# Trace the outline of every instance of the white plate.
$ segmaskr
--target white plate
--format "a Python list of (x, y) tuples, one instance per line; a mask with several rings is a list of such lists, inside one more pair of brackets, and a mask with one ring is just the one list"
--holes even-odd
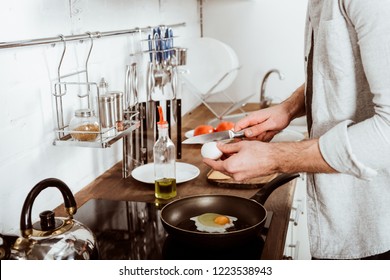
[(305, 138), (304, 134), (301, 133), (293, 130), (286, 129), (275, 135), (271, 142), (289, 142), (300, 141), (304, 139)]
[(186, 138), (190, 138), (194, 136), (194, 130), (190, 130), (190, 131), (185, 132), (185, 136)]
[[(191, 180), (195, 178), (200, 174), (200, 170), (196, 166), (189, 164), (180, 162), (176, 162), (176, 183), (182, 183)], [(149, 164), (142, 165), (133, 170), (131, 174), (133, 178), (141, 182), (150, 184), (154, 184), (154, 163), (147, 163)]]

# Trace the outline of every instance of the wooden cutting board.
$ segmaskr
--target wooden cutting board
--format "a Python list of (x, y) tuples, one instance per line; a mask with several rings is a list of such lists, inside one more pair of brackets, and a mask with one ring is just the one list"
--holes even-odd
[(276, 174), (270, 174), (272, 175), (258, 177), (243, 181), (239, 182), (234, 180), (233, 178), (226, 175), (218, 171), (212, 170), (210, 170), (207, 175), (207, 180), (211, 183), (221, 187), (234, 188), (243, 188), (247, 189), (252, 188), (259, 188), (276, 177), (278, 175)]

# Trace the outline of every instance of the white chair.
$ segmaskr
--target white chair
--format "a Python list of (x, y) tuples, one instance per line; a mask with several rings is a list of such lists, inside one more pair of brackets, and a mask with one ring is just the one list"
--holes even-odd
[[(191, 39), (187, 42), (188, 51), (187, 52), (187, 62), (185, 67), (189, 72), (185, 75), (181, 75), (184, 83), (190, 92), (197, 96), (202, 102), (218, 119), (237, 109), (240, 109), (244, 112), (241, 108), (252, 95), (245, 98), (237, 102), (224, 92), (233, 83), (237, 76), (240, 67), (238, 58), (234, 50), (226, 44), (213, 38), (202, 37)], [(210, 97), (217, 94), (221, 94), (225, 97), (223, 101), (228, 103), (228, 107), (221, 112), (217, 112), (213, 107), (213, 103), (208, 101)]]

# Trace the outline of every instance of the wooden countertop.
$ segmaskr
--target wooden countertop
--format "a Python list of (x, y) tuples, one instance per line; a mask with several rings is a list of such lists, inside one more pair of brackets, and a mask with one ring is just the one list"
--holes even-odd
[[(82, 205), (90, 199), (124, 200), (146, 202), (154, 202), (154, 186), (137, 181), (130, 176), (129, 178), (122, 178), (122, 164), (119, 162), (80, 191), (74, 195), (78, 206)], [(295, 179), (275, 190), (270, 196), (264, 205), (267, 210), (273, 212), (272, 221), (268, 233), (262, 256), (262, 259), (282, 259), (292, 203), (295, 187)], [(205, 194), (223, 194), (234, 195), (246, 198), (250, 198), (258, 189), (246, 189), (226, 188), (218, 187), (209, 183), (206, 176), (209, 171), (208, 167), (202, 163), (202, 158), (200, 154), (200, 145), (183, 145), (182, 152), (182, 159), (177, 161), (193, 164), (200, 169), (200, 175), (195, 179), (184, 183), (178, 184), (177, 189), (178, 194), (177, 198), (194, 195)], [(206, 122), (215, 116), (203, 105), (200, 106), (183, 116), (182, 140), (184, 138), (184, 133), (195, 128), (198, 125)], [(250, 104), (245, 107), (245, 111), (250, 111), (255, 105)]]

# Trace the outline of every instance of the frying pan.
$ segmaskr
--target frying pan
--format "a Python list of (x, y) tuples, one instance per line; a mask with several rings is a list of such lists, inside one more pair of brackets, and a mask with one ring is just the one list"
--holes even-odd
[[(202, 195), (187, 197), (173, 201), (165, 205), (161, 211), (161, 220), (164, 227), (168, 234), (183, 241), (204, 246), (214, 246), (237, 245), (244, 240), (255, 237), (263, 227), (267, 217), (267, 211), (263, 205), (272, 192), (279, 187), (299, 176), (299, 174), (281, 174), (263, 186), (254, 196), (249, 199), (230, 195)], [(202, 232), (187, 227), (188, 222), (191, 218), (205, 213), (218, 213), (224, 215), (233, 216), (238, 218), (237, 222), (241, 225), (236, 229), (222, 233), (214, 233)]]

